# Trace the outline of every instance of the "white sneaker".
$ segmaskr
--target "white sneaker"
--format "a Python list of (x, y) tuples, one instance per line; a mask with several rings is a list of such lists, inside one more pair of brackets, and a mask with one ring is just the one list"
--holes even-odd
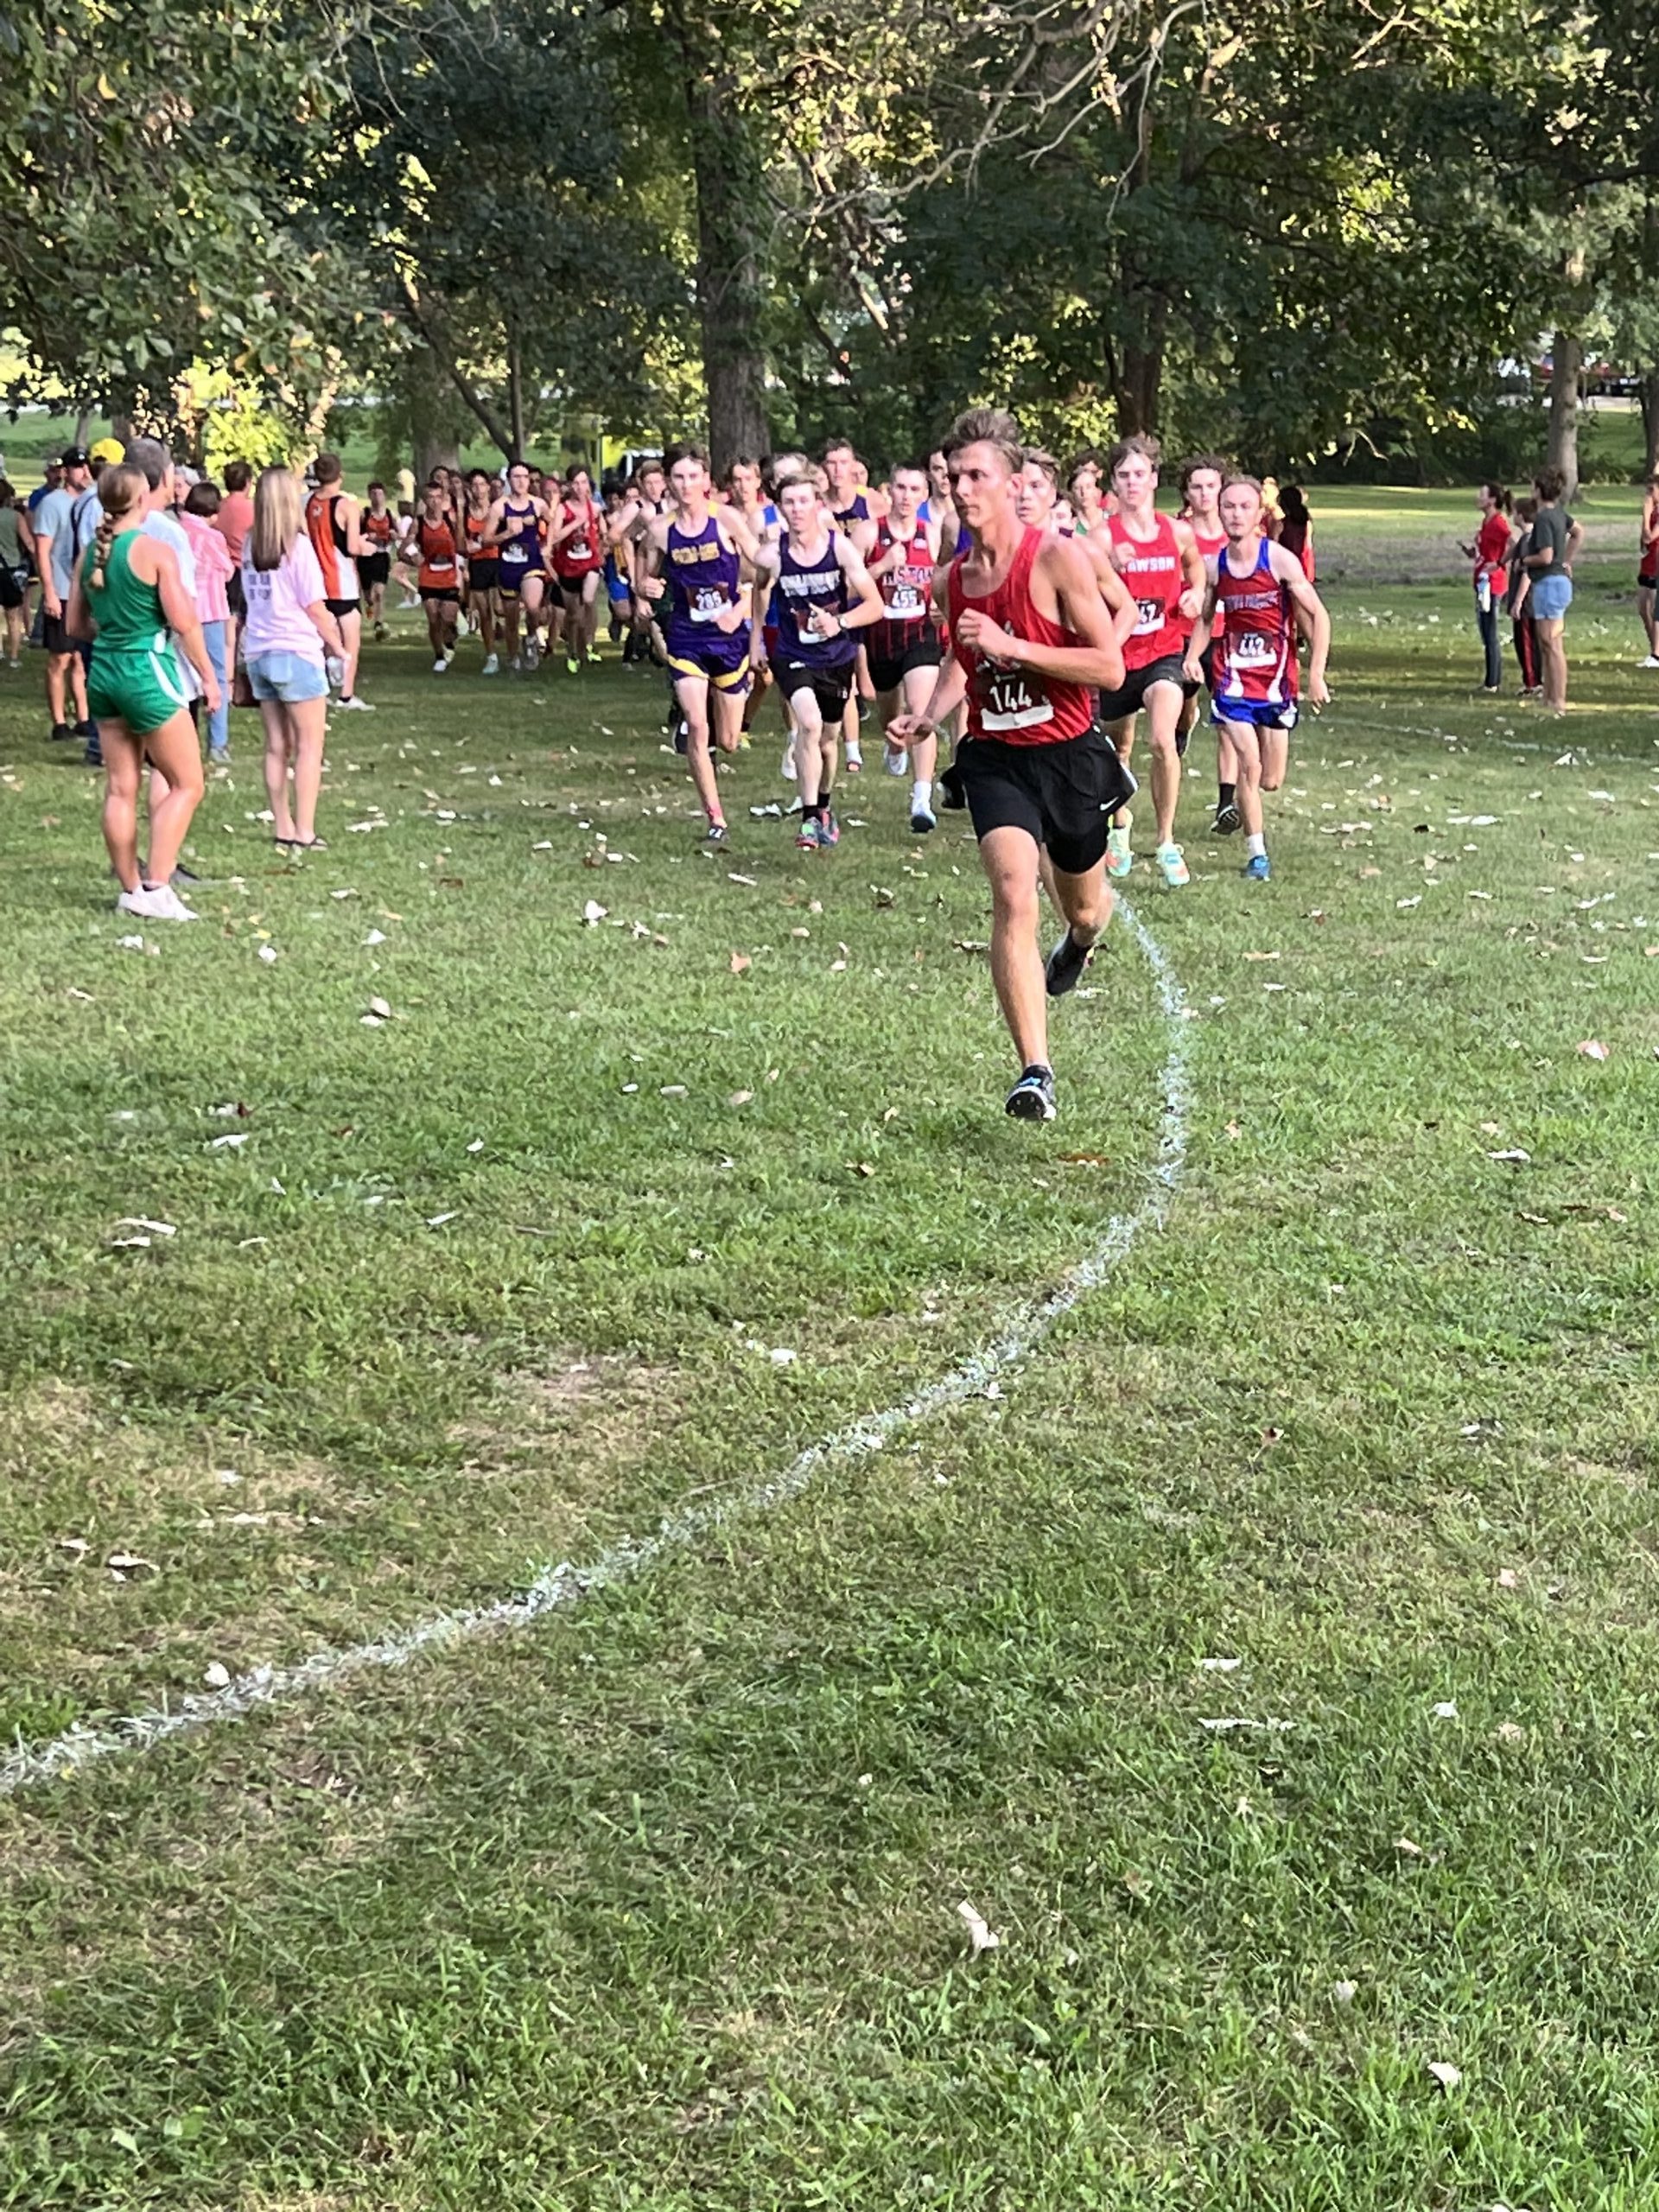
[(524, 651), (524, 665), (527, 672), (533, 672), (538, 663), (541, 653), (541, 646), (538, 639), (531, 638), (526, 640)]
[[(1643, 669), (1651, 669), (1659, 668), (1659, 656), (1650, 653), (1637, 664)], [(18, 664), (15, 662), (11, 664), (14, 667)]]
[(844, 765), (848, 773), (861, 773), (863, 766), (861, 741), (855, 738), (850, 738), (846, 741), (844, 750)]
[(1190, 883), (1190, 872), (1185, 861), (1181, 847), (1170, 843), (1158, 848), (1155, 858), (1168, 887), (1183, 887)]
[(342, 696), (336, 702), (340, 709), (353, 711), (376, 711), (372, 703), (362, 699), (360, 696), (354, 694)]
[(1131, 873), (1133, 863), (1129, 829), (1115, 827), (1109, 830), (1107, 857), (1107, 874), (1113, 880), (1120, 880)]
[(137, 918), (155, 919), (162, 918), (156, 902), (159, 894), (156, 892), (141, 888), (135, 892), (124, 891), (118, 895), (116, 904), (118, 912)]
[(497, 676), (499, 671), (499, 656), (493, 652), (487, 656), (481, 671), (482, 675), (486, 677)]
[(200, 917), (185, 904), (170, 885), (141, 887), (137, 893), (123, 893), (117, 902), (118, 910), (143, 918), (191, 923)]
[(780, 768), (780, 775), (785, 780), (796, 782), (798, 774), (795, 754), (795, 741), (792, 735), (785, 745)]
[(435, 675), (442, 675), (447, 672), (448, 665), (448, 657), (440, 655), (433, 663), (432, 672)]

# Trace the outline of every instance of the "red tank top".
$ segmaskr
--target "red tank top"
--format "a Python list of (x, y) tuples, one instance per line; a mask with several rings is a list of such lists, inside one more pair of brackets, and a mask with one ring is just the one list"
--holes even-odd
[(499, 558), (499, 549), (494, 547), (485, 548), (483, 541), (488, 523), (489, 512), (487, 508), (481, 513), (475, 513), (469, 508), (463, 511), (461, 519), (466, 553), (470, 563), (492, 563)]
[(354, 564), (346, 553), (346, 533), (338, 517), (338, 504), (342, 495), (337, 487), (314, 491), (307, 500), (304, 513), (307, 532), (317, 555), (323, 578), (325, 600), (354, 600), (359, 589)]
[(1088, 686), (982, 657), (956, 638), (962, 614), (970, 611), (984, 615), (1013, 635), (1032, 643), (1069, 648), (1082, 647), (1083, 639), (1035, 608), (1031, 596), (1029, 575), (1046, 533), (1034, 525), (1025, 531), (1006, 576), (988, 594), (971, 597), (963, 591), (962, 575), (966, 553), (957, 557), (947, 570), (948, 620), (953, 652), (967, 672), (968, 734), (1022, 746), (1065, 741), (1084, 734), (1093, 721), (1095, 694)]
[(576, 520), (578, 528), (553, 549), (552, 559), (556, 573), (562, 577), (576, 578), (601, 567), (604, 559), (600, 533), (600, 511), (591, 501), (583, 506), (573, 502), (564, 502), (560, 511), (560, 527)]
[(895, 544), (903, 543), (904, 559), (876, 580), (884, 607), (883, 619), (866, 632), (868, 649), (873, 659), (898, 660), (914, 645), (933, 645), (938, 635), (931, 619), (931, 594), (935, 563), (927, 525), (917, 518), (906, 540), (894, 538), (887, 517), (878, 520), (871, 564), (885, 559)]
[(447, 518), (433, 523), (422, 518), (416, 525), (416, 540), (420, 560), (416, 588), (423, 591), (455, 589), (458, 585), (457, 550), (454, 531)]
[(360, 523), (361, 533), (370, 539), (379, 550), (390, 549), (394, 534), (396, 518), (390, 511), (378, 514), (371, 508), (362, 510)]
[(1214, 534), (1200, 530), (1194, 522), (1188, 525), (1192, 528), (1194, 537), (1200, 555), (1206, 562), (1217, 558), (1227, 543), (1225, 531), (1217, 531)]
[(1184, 583), (1180, 551), (1173, 524), (1166, 516), (1158, 515), (1154, 537), (1143, 542), (1132, 537), (1121, 516), (1114, 515), (1108, 520), (1111, 544), (1129, 549), (1128, 561), (1119, 571), (1138, 608), (1135, 627), (1122, 645), (1126, 670), (1140, 669), (1156, 660), (1183, 652), (1192, 625), (1183, 625), (1177, 610)]
[(1211, 697), (1218, 709), (1230, 700), (1275, 705), (1297, 697), (1299, 669), (1294, 646), (1294, 629), (1287, 589), (1271, 571), (1271, 543), (1263, 537), (1254, 568), (1245, 576), (1234, 575), (1224, 550), (1217, 562), (1215, 675)]

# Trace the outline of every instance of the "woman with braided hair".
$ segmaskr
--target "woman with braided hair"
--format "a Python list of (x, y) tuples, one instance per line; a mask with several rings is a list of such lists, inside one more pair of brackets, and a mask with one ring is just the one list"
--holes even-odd
[[(72, 637), (97, 636), (98, 648), (88, 679), (88, 708), (98, 726), (107, 779), (102, 827), (119, 884), (118, 910), (146, 919), (188, 921), (197, 918), (172, 889), (170, 878), (204, 786), (200, 755), (169, 633), (171, 630), (200, 677), (210, 713), (218, 706), (218, 687), (193, 594), (186, 588), (174, 550), (142, 531), (150, 502), (149, 480), (140, 469), (123, 465), (105, 467), (97, 486), (103, 514), (73, 579), (65, 628)], [(140, 871), (137, 842), (138, 797), (146, 758), (161, 772), (167, 791), (152, 804), (148, 873)]]

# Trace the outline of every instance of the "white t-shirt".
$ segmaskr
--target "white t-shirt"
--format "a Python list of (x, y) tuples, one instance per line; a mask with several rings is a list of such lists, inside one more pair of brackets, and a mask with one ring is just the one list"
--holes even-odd
[[(159, 510), (149, 513), (141, 527), (141, 533), (170, 548), (176, 557), (184, 588), (194, 603), (196, 598), (196, 568), (194, 554), (185, 530), (172, 513)], [(203, 696), (203, 684), (175, 636), (174, 658), (190, 697)]]
[(315, 550), (305, 532), (297, 536), (277, 569), (263, 571), (253, 567), (251, 531), (245, 546), (241, 574), (246, 608), (242, 648), (246, 660), (274, 652), (289, 654), (322, 666), (325, 656), (323, 643), (305, 609), (325, 598), (322, 572)]

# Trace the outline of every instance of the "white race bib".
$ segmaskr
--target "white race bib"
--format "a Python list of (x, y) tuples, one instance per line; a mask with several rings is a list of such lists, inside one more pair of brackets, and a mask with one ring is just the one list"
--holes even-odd
[(888, 619), (899, 621), (912, 621), (924, 619), (926, 610), (921, 594), (914, 583), (905, 580), (890, 586), (885, 603), (885, 611)]
[(987, 732), (1029, 728), (1052, 721), (1054, 712), (1053, 704), (1045, 690), (1033, 691), (1029, 677), (1020, 671), (1013, 671), (990, 677), (984, 693), (980, 719), (982, 729)]
[(1229, 642), (1228, 660), (1233, 669), (1264, 669), (1274, 666), (1277, 658), (1276, 650), (1268, 638), (1262, 632), (1245, 632)]
[(1163, 601), (1139, 600), (1137, 603), (1137, 620), (1133, 634), (1138, 638), (1154, 633), (1165, 626), (1166, 609)]

